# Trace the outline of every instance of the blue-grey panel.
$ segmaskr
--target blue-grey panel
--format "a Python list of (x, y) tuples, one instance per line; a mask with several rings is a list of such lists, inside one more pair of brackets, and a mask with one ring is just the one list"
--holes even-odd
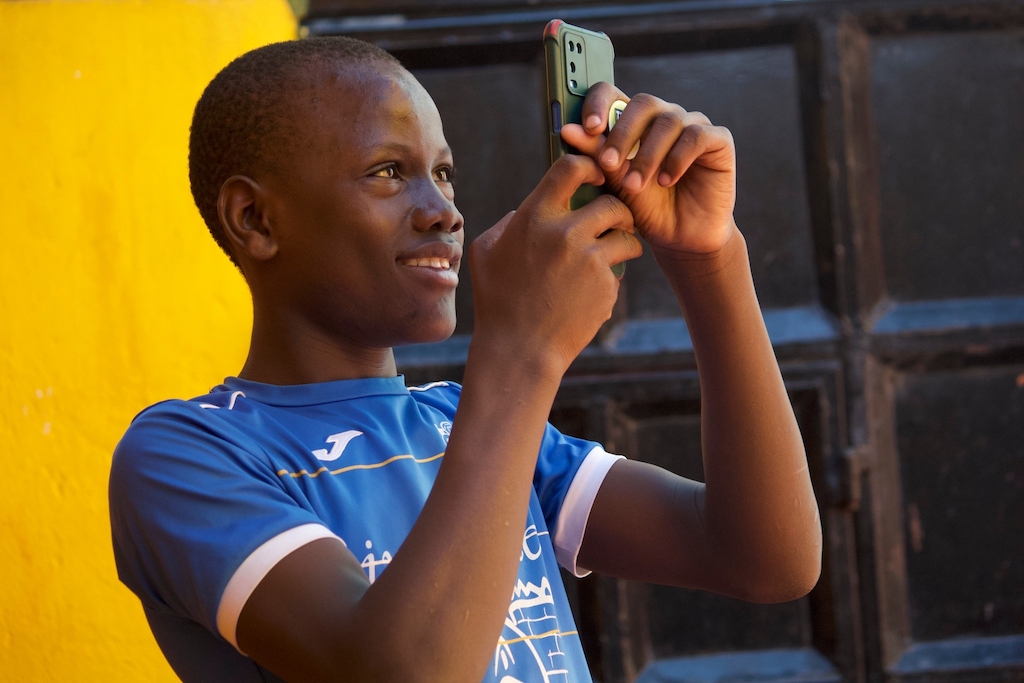
[[(590, 347), (581, 355), (633, 355), (692, 351), (692, 345), (684, 318), (675, 317), (645, 320), (629, 320), (618, 326), (603, 347)], [(836, 339), (838, 335), (836, 324), (831, 316), (818, 306), (763, 310), (764, 321), (773, 345), (778, 346), (790, 344), (826, 341)], [(470, 335), (457, 335), (438, 343), (395, 348), (395, 355), (399, 368), (405, 367), (439, 365), (457, 365), (465, 363), (470, 341)]]
[(1006, 637), (972, 638), (938, 641), (917, 644), (908, 649), (899, 661), (895, 669), (901, 673), (912, 673), (935, 670), (952, 670), (995, 666), (1024, 665), (1024, 636), (1010, 636)]
[[(663, 352), (682, 352), (693, 351), (685, 320), (680, 317), (646, 320), (631, 320), (624, 323), (612, 334), (605, 348), (608, 352), (623, 354), (649, 354)], [(777, 346), (789, 344), (832, 340), (837, 338), (837, 328), (830, 315), (818, 306), (767, 309), (763, 313), (766, 326), (773, 345)]]
[(802, 683), (829, 683), (841, 681), (841, 676), (832, 663), (812, 648), (800, 648), (728, 653), (654, 661), (638, 677), (635, 683), (716, 683), (748, 681), (764, 681)]
[(877, 334), (890, 334), (903, 332), (948, 331), (984, 327), (1024, 324), (1024, 297), (989, 297), (923, 301), (894, 304), (878, 321), (872, 331)]

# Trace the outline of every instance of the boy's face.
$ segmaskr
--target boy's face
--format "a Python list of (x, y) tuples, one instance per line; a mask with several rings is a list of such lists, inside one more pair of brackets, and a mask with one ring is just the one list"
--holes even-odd
[(451, 178), (453, 161), (435, 104), (408, 72), (370, 65), (341, 73), (324, 71), (310, 100), (296, 104), (298, 138), (268, 182), (278, 233), (278, 253), (272, 263), (275, 306), (285, 305), (304, 322), (332, 339), (374, 348), (443, 340), (453, 332), (455, 324), (454, 298), (464, 239), (463, 218), (455, 207)]

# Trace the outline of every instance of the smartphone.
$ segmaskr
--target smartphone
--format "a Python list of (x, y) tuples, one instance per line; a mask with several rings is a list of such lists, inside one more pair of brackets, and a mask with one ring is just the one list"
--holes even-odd
[[(547, 100), (545, 104), (549, 130), (550, 159), (552, 163), (565, 154), (575, 151), (563, 142), (560, 135), (562, 127), (569, 123), (582, 124), (582, 109), (585, 96), (590, 86), (602, 81), (614, 84), (614, 50), (610, 39), (606, 34), (589, 30), (555, 19), (546, 24), (543, 37), (546, 71)], [(578, 209), (601, 194), (600, 187), (584, 185), (572, 196), (570, 209)], [(609, 129), (614, 123), (622, 109), (621, 105), (610, 112)], [(625, 263), (613, 265), (613, 272), (620, 278), (624, 272)]]

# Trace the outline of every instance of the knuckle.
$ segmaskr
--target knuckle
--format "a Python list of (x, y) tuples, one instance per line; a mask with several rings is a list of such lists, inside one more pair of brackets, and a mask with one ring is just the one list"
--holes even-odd
[(573, 168), (578, 162), (576, 155), (566, 154), (557, 159), (552, 165), (552, 169), (555, 169), (560, 172), (567, 172)]
[(683, 131), (682, 136), (686, 142), (693, 145), (697, 145), (704, 142), (706, 140), (708, 133), (707, 129), (703, 126), (699, 125), (689, 125)]
[(600, 273), (602, 268), (607, 268), (607, 258), (603, 253), (601, 249), (595, 245), (587, 249), (584, 258), (587, 268), (594, 270), (596, 272)]
[(490, 245), (484, 240), (479, 238), (471, 243), (468, 250), (469, 262), (472, 269), (479, 268), (485, 260), (486, 254)]
[(672, 112), (662, 112), (656, 117), (652, 126), (659, 131), (663, 131), (667, 132), (680, 129), (685, 125), (681, 117)]
[(623, 211), (628, 212), (628, 207), (620, 200), (612, 194), (602, 194), (594, 201), (599, 201), (601, 202), (600, 206), (603, 212), (610, 215), (620, 215)]
[(662, 102), (661, 99), (647, 93), (638, 93), (631, 101), (632, 104), (638, 104), (642, 107), (646, 108), (656, 106)]
[(574, 154), (566, 154), (559, 159), (555, 164), (560, 164), (561, 169), (563, 169), (566, 174), (574, 176), (584, 172), (588, 165), (588, 159), (582, 155)]

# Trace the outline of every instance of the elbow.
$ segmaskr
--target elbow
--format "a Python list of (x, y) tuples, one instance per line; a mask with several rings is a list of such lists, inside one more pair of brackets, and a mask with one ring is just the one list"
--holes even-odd
[(799, 599), (810, 593), (820, 579), (822, 564), (822, 543), (820, 529), (815, 537), (797, 547), (783, 553), (776, 553), (769, 561), (755, 562), (748, 565), (744, 583), (745, 588), (736, 597), (752, 602), (764, 604), (782, 603)]
[(747, 601), (762, 604), (773, 604), (787, 602), (799, 599), (810, 593), (817, 583), (820, 577), (821, 564), (820, 557), (818, 562), (806, 564), (798, 569), (792, 569), (784, 572), (762, 573), (755, 579), (751, 581), (735, 596)]
[(792, 568), (762, 591), (759, 602), (772, 604), (791, 601), (799, 599), (807, 595), (816, 586), (821, 574), (821, 557), (820, 553), (811, 561), (803, 562), (800, 567)]

